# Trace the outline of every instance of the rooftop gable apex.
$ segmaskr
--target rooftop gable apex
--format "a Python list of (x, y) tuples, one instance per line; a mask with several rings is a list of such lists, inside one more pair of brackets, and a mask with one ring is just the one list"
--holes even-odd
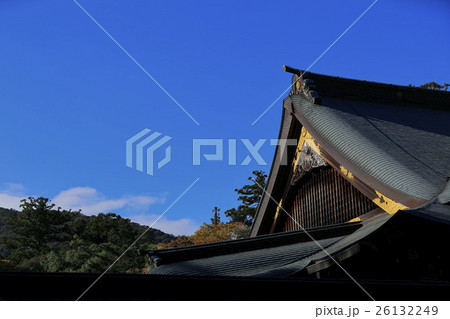
[(405, 105), (426, 108), (434, 108), (450, 110), (450, 92), (441, 90), (428, 89), (411, 86), (389, 84), (385, 83), (332, 76), (315, 73), (290, 67), (285, 65), (283, 68), (284, 72), (292, 73), (292, 87), (291, 94), (297, 94), (302, 93), (312, 102), (320, 105), (323, 97), (341, 98), (348, 99), (372, 102), (376, 102)]

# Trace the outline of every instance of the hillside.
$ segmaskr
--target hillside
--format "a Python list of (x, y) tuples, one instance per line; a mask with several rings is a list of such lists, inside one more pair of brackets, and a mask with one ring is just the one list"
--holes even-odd
[(11, 231), (8, 226), (7, 223), (10, 218), (17, 215), (18, 212), (16, 210), (3, 208), (0, 207), (0, 259), (6, 258), (10, 255), (11, 251), (5, 248), (3, 242), (5, 240), (11, 236)]
[[(111, 213), (92, 216), (87, 216), (77, 212), (63, 211), (56, 211), (50, 206), (41, 205), (45, 202), (37, 200), (29, 203), (26, 213), (20, 212), (12, 209), (0, 208), (0, 259), (8, 259), (8, 269), (31, 271), (97, 272), (103, 270), (134, 242), (137, 237), (146, 231), (147, 227)], [(152, 227), (114, 267), (113, 272), (139, 272), (143, 267), (145, 263), (144, 257), (139, 255), (139, 249), (151, 249), (160, 244), (165, 244), (177, 238)]]

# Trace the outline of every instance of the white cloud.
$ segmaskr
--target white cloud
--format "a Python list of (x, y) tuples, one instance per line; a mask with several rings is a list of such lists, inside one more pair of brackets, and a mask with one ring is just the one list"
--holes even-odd
[(4, 187), (2, 188), (2, 192), (7, 192), (11, 194), (24, 194), (26, 189), (23, 184), (17, 183), (3, 183)]
[(170, 220), (163, 216), (158, 220), (159, 215), (146, 215), (142, 214), (137, 216), (128, 217), (134, 222), (144, 225), (150, 226), (154, 223), (152, 227), (160, 230), (166, 233), (177, 235), (191, 235), (198, 229), (200, 225), (193, 220), (186, 218), (179, 219), (175, 220)]
[(20, 204), (21, 204), (20, 200), (26, 198), (25, 192), (25, 188), (22, 184), (14, 183), (3, 183), (0, 192), (0, 207), (7, 208), (12, 208), (20, 211)]
[[(161, 197), (138, 195), (126, 195), (119, 198), (108, 198), (94, 188), (90, 187), (77, 187), (62, 191), (51, 201), (59, 208), (76, 210), (81, 209), (83, 214), (92, 215), (104, 212), (115, 212), (119, 210), (128, 212), (123, 216), (129, 218), (134, 222), (144, 225), (150, 226), (158, 219), (159, 215), (153, 214), (144, 214), (152, 204), (163, 204), (165, 200)], [(193, 220), (186, 218), (175, 220), (169, 220), (163, 215), (152, 227), (174, 235), (192, 235), (199, 227)]]
[[(53, 198), (51, 202), (63, 209), (81, 210), (84, 215), (95, 215), (99, 213), (114, 212), (120, 210), (120, 214), (125, 217), (129, 218), (134, 222), (144, 225), (150, 226), (158, 219), (159, 215), (155, 214), (144, 214), (149, 210), (150, 206), (157, 204), (163, 204), (165, 200), (164, 196), (126, 195), (116, 198), (109, 198), (94, 188), (92, 187), (75, 187), (62, 191)], [(188, 218), (184, 218), (172, 220), (162, 216), (152, 227), (174, 235), (191, 235), (201, 226), (193, 220)], [(5, 183), (0, 190), (0, 207), (9, 208), (20, 210), (20, 200), (29, 196), (25, 194), (25, 188), (20, 184)]]
[(20, 210), (19, 204), (20, 206), (20, 200), (24, 198), (20, 196), (11, 195), (6, 193), (0, 193), (0, 207), (7, 208), (11, 208), (13, 209)]
[(146, 211), (152, 204), (160, 204), (164, 202), (164, 198), (153, 196), (149, 196), (139, 195), (141, 196), (126, 195), (119, 198), (111, 199), (108, 198), (94, 188), (90, 187), (76, 187), (67, 190), (61, 191), (58, 195), (53, 198), (52, 202), (59, 208), (76, 210), (81, 209), (83, 214), (90, 215), (106, 212), (113, 212), (116, 210), (128, 209)]

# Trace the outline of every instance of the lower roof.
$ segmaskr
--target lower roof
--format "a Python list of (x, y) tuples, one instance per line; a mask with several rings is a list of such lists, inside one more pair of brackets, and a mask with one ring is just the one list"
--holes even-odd
[[(450, 206), (440, 204), (437, 200), (419, 208), (402, 211), (392, 215), (381, 213), (362, 222), (348, 223), (306, 230), (278, 233), (216, 243), (168, 249), (147, 251), (149, 257), (153, 264), (149, 271), (150, 275), (204, 276), (211, 277), (242, 277), (289, 278), (303, 271), (314, 273), (313, 269), (317, 268), (322, 271), (321, 265), (326, 264), (325, 268), (334, 264), (335, 260), (342, 260), (351, 256), (359, 251), (359, 243), (386, 225), (401, 225), (393, 227), (402, 233), (408, 228), (408, 221), (412, 218), (427, 219), (437, 222), (441, 225), (450, 224)], [(398, 220), (390, 223), (393, 218)], [(418, 224), (424, 225), (423, 221)]]
[(392, 215), (382, 214), (367, 223), (349, 223), (313, 229), (273, 234), (254, 237), (246, 239), (229, 241), (212, 244), (153, 251), (147, 252), (155, 263), (154, 268), (148, 273), (163, 275), (208, 276), (233, 276), (256, 277), (287, 277), (297, 273), (309, 265), (346, 249), (384, 224)]

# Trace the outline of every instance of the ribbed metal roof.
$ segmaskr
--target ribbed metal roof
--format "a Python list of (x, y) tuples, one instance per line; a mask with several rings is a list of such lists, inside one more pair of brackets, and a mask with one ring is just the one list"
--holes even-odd
[(312, 104), (303, 94), (289, 96), (295, 108), (323, 140), (338, 153), (355, 166), (380, 182), (392, 188), (414, 197), (427, 200), (431, 199), (440, 193), (444, 187), (450, 174), (450, 112), (442, 109), (431, 109), (391, 104), (385, 104), (325, 97), (321, 98), (321, 105)]
[(404, 212), (415, 215), (424, 218), (436, 221), (442, 223), (450, 224), (450, 205), (441, 205), (438, 201), (434, 201), (422, 207), (412, 210), (408, 210)]
[[(153, 274), (176, 275), (189, 275), (218, 276), (254, 276), (286, 265), (312, 255), (321, 250), (317, 242), (310, 242), (287, 245), (277, 247), (237, 253), (217, 256), (192, 260), (160, 266), (151, 272)], [(326, 248), (340, 239), (341, 237), (332, 238), (319, 240), (318, 243), (324, 248)], [(306, 266), (308, 262), (303, 265)]]
[[(150, 271), (149, 274), (195, 276), (224, 276), (286, 277), (296, 274), (314, 261), (334, 254), (354, 244), (377, 229), (392, 216), (386, 214), (382, 214), (367, 224), (353, 223), (313, 229), (307, 231), (313, 239), (320, 238), (322, 239), (313, 240), (302, 231), (279, 233), (254, 237), (250, 239), (236, 240), (201, 246), (195, 246), (150, 252), (151, 258), (167, 259), (169, 263), (160, 265)], [(200, 257), (212, 253), (200, 251), (210, 247), (214, 248), (213, 257)], [(333, 237), (321, 238), (327, 234)], [(236, 249), (244, 250), (236, 253)]]
[[(322, 227), (317, 230), (307, 230), (313, 237), (322, 238), (315, 241), (307, 240), (298, 235), (305, 235), (304, 231), (289, 232), (258, 236), (248, 239), (229, 241), (210, 244), (155, 251), (150, 252), (151, 258), (157, 257), (166, 258), (169, 263), (160, 265), (150, 271), (149, 274), (166, 275), (223, 277), (251, 277), (284, 278), (293, 276), (309, 266), (314, 265), (339, 254), (356, 245), (385, 225), (391, 220), (400, 215), (407, 218), (411, 214), (423, 218), (431, 219), (439, 222), (450, 223), (450, 206), (435, 202), (413, 210), (406, 210), (393, 215), (385, 213), (376, 215), (363, 223), (350, 223), (328, 227)], [(214, 252), (202, 251), (206, 248), (212, 248)], [(334, 237), (323, 238), (328, 233)], [(212, 257), (202, 257), (213, 253)], [(296, 239), (299, 242), (293, 243)]]

